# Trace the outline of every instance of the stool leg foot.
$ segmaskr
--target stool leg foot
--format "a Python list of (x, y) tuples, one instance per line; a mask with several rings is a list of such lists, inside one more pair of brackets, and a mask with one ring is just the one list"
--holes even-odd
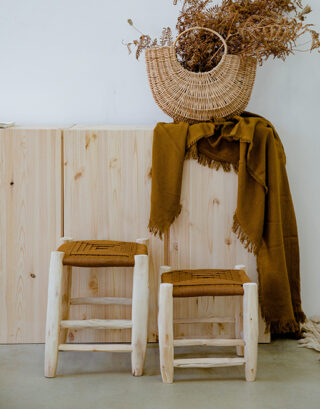
[(253, 283), (244, 283), (243, 318), (245, 349), (244, 355), (245, 361), (245, 375), (247, 381), (254, 381), (256, 377), (257, 360), (258, 346), (258, 301), (257, 284)]
[(62, 263), (64, 255), (64, 252), (53, 251), (51, 255), (49, 275), (48, 296), (46, 328), (45, 343), (45, 364), (44, 373), (46, 377), (55, 377), (58, 359), (58, 352), (60, 328), (62, 296), (63, 265)]
[(135, 255), (135, 262), (133, 280), (132, 311), (132, 353), (131, 357), (132, 363), (132, 374), (135, 376), (139, 376), (143, 375), (147, 341), (148, 311), (149, 283), (148, 277), (149, 271), (149, 260), (147, 255)]
[(174, 364), (173, 329), (173, 298), (172, 294), (173, 290), (173, 284), (160, 284), (159, 301), (159, 313), (158, 320), (159, 340), (160, 362), (160, 367), (161, 371), (162, 379), (164, 383), (173, 383), (174, 368)]

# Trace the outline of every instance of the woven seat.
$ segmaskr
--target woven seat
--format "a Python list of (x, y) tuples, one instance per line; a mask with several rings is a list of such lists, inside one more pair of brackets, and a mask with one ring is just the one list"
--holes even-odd
[(244, 295), (243, 284), (251, 282), (244, 270), (232, 270), (210, 269), (202, 269), (198, 270), (176, 270), (168, 272), (162, 274), (160, 282), (173, 284), (173, 297), (185, 297), (208, 296), (225, 296)]
[(147, 255), (148, 253), (147, 247), (143, 244), (132, 242), (109, 241), (105, 240), (91, 240), (87, 241), (72, 241), (62, 244), (57, 250), (65, 253), (63, 260), (64, 265), (83, 267), (133, 267), (135, 263), (134, 256), (137, 255)]

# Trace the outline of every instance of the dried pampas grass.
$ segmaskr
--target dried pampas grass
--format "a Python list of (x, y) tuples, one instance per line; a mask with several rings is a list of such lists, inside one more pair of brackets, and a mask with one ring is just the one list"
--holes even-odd
[[(312, 51), (320, 48), (319, 33), (313, 29), (313, 25), (305, 23), (306, 17), (311, 11), (310, 6), (303, 6), (301, 0), (222, 0), (219, 6), (212, 0), (180, 0), (181, 8), (176, 27), (178, 33), (195, 26), (208, 27), (218, 32), (227, 40), (229, 53), (242, 56), (254, 56), (261, 65), (270, 57), (284, 59), (297, 51)], [(180, 62), (186, 69), (196, 72), (210, 70), (219, 63), (223, 50), (218, 39), (209, 33), (200, 31), (186, 33), (179, 41), (177, 45), (177, 52)], [(128, 22), (141, 34), (140, 38), (130, 43), (126, 44), (130, 53), (132, 47), (136, 47), (137, 60), (146, 48), (157, 46), (172, 45), (172, 33), (170, 27), (164, 28), (160, 39), (153, 39), (136, 28), (130, 18)], [(297, 40), (306, 34), (310, 34), (310, 43), (308, 49), (301, 50), (297, 49)], [(174, 5), (179, 2), (175, 0)]]

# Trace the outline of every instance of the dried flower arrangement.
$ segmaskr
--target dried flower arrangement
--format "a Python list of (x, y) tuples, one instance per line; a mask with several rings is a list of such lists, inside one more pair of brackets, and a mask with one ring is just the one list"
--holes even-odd
[[(195, 26), (208, 27), (218, 32), (227, 40), (229, 53), (242, 56), (251, 56), (256, 57), (260, 65), (271, 56), (285, 60), (287, 56), (297, 51), (308, 51), (306, 50), (297, 50), (297, 39), (306, 34), (311, 34), (311, 43), (307, 50), (320, 50), (319, 33), (313, 29), (313, 25), (305, 23), (306, 15), (311, 12), (311, 8), (302, 4), (301, 0), (222, 0), (221, 5), (215, 5), (213, 0), (181, 0), (182, 4), (176, 27), (178, 33)], [(179, 41), (177, 45), (177, 55), (182, 65), (187, 69), (194, 72), (207, 71), (217, 65), (221, 57), (223, 50), (221, 43), (216, 37), (208, 32), (187, 32)], [(164, 28), (160, 39), (153, 39), (136, 28), (130, 18), (127, 22), (141, 34), (140, 38), (126, 45), (131, 53), (131, 46), (136, 47), (136, 58), (138, 59), (143, 51), (150, 47), (171, 45), (173, 40), (170, 27)], [(177, 5), (177, 0), (173, 0), (173, 4)]]

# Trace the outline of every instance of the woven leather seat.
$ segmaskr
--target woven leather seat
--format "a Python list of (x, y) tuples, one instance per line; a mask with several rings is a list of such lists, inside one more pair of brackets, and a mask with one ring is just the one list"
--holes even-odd
[(162, 283), (168, 283), (173, 284), (173, 297), (185, 297), (208, 296), (223, 296), (244, 295), (243, 284), (251, 282), (244, 270), (232, 270), (210, 269), (200, 269), (198, 270), (176, 270), (168, 272), (162, 274), (161, 279)]
[(65, 253), (63, 260), (63, 264), (66, 265), (82, 267), (115, 267), (117, 266), (134, 267), (134, 255), (147, 255), (148, 253), (147, 247), (143, 244), (132, 242), (109, 241), (105, 240), (89, 240), (87, 241), (72, 241), (62, 244), (57, 250)]

